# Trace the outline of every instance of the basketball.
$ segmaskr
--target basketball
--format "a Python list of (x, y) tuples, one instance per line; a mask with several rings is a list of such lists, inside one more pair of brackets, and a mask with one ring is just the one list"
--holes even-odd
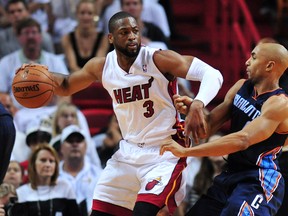
[(13, 94), (18, 103), (25, 107), (30, 108), (38, 108), (47, 105), (52, 100), (54, 93), (54, 89), (52, 76), (48, 70), (48, 68), (44, 66), (36, 64), (30, 64), (18, 69), (15, 75), (12, 84), (12, 88)]

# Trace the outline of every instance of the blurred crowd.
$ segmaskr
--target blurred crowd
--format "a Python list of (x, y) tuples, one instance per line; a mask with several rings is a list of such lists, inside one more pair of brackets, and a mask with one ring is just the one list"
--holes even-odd
[[(93, 189), (102, 170), (106, 165), (107, 160), (117, 151), (119, 142), (122, 138), (116, 117), (112, 114), (109, 121), (103, 127), (100, 133), (91, 134), (87, 120), (81, 109), (73, 101), (71, 97), (55, 97), (47, 106), (35, 109), (29, 109), (22, 106), (14, 99), (12, 92), (12, 81), (16, 70), (24, 63), (37, 63), (47, 65), (50, 71), (68, 74), (78, 70), (91, 58), (104, 56), (113, 49), (108, 40), (108, 21), (113, 14), (121, 10), (128, 12), (135, 17), (140, 28), (143, 45), (161, 49), (171, 49), (171, 40), (182, 36), (176, 33), (171, 1), (145, 0), (0, 0), (0, 66), (1, 70), (0, 87), (0, 101), (13, 116), (16, 129), (16, 138), (9, 166), (2, 185), (0, 185), (0, 215), (34, 215), (58, 215), (66, 216), (89, 215), (92, 205)], [(191, 182), (187, 186), (188, 193), (185, 199), (174, 215), (182, 216), (209, 187), (214, 176), (219, 173), (225, 165), (225, 158), (212, 158), (190, 158), (186, 174), (190, 176)], [(190, 83), (179, 79), (179, 87), (180, 93), (193, 97)], [(210, 138), (217, 138), (223, 134), (218, 134)]]

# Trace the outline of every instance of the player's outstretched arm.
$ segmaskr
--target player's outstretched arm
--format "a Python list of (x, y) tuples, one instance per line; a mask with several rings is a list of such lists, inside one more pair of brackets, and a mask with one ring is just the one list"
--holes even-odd
[(175, 144), (167, 144), (162, 146), (160, 150), (161, 156), (166, 151), (170, 151), (179, 157), (196, 156), (196, 157), (211, 156), (220, 156), (232, 153), (243, 150), (268, 138), (275, 132), (280, 133), (287, 133), (288, 129), (288, 99), (283, 95), (278, 96), (274, 96), (267, 100), (264, 104), (261, 111), (261, 115), (246, 125), (242, 130), (222, 137), (216, 140), (197, 146), (189, 148), (185, 148), (180, 146), (175, 146)]
[(93, 83), (95, 81), (101, 81), (102, 77), (102, 71), (104, 66), (105, 60), (105, 58), (93, 58), (86, 63), (83, 68), (78, 71), (73, 72), (73, 73), (68, 76), (53, 72), (53, 75), (55, 91), (54, 93), (61, 96), (67, 96), (77, 92), (87, 87)]

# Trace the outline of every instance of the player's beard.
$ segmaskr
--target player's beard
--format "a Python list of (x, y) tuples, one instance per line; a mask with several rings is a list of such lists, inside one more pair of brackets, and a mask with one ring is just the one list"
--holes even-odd
[(121, 47), (117, 45), (115, 47), (117, 50), (126, 56), (132, 58), (137, 57), (139, 53), (141, 47), (140, 44), (137, 44), (137, 46), (136, 50), (130, 51), (129, 51), (127, 47)]

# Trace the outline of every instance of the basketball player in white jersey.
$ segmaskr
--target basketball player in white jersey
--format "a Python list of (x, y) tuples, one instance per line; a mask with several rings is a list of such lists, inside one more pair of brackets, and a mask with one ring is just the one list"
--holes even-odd
[[(177, 141), (180, 145), (185, 145), (185, 137), (182, 133), (190, 134), (192, 128), (188, 125), (193, 121), (205, 133), (203, 108), (214, 98), (222, 85), (223, 79), (220, 72), (202, 61), (192, 56), (182, 56), (176, 52), (167, 50), (163, 51), (141, 46), (140, 31), (135, 20), (130, 14), (123, 12), (118, 12), (109, 20), (109, 42), (114, 45), (115, 50), (109, 53), (107, 57), (91, 59), (82, 69), (68, 76), (53, 73), (55, 84), (55, 95), (70, 95), (87, 87), (94, 81), (101, 81), (113, 99), (113, 105), (119, 124), (123, 138), (119, 144), (120, 148), (108, 162), (101, 176), (95, 189), (91, 216), (106, 216), (110, 215), (125, 216), (133, 215), (138, 216), (153, 216), (166, 205), (172, 214), (185, 195), (185, 176), (182, 172), (186, 166), (186, 158), (178, 158), (169, 153), (159, 157), (160, 145)], [(186, 120), (185, 129), (179, 121), (179, 117), (173, 104), (172, 96), (177, 92), (176, 77), (180, 77), (195, 81), (201, 81), (199, 92), (196, 96)], [(198, 134), (193, 134), (193, 138), (197, 138)]]

